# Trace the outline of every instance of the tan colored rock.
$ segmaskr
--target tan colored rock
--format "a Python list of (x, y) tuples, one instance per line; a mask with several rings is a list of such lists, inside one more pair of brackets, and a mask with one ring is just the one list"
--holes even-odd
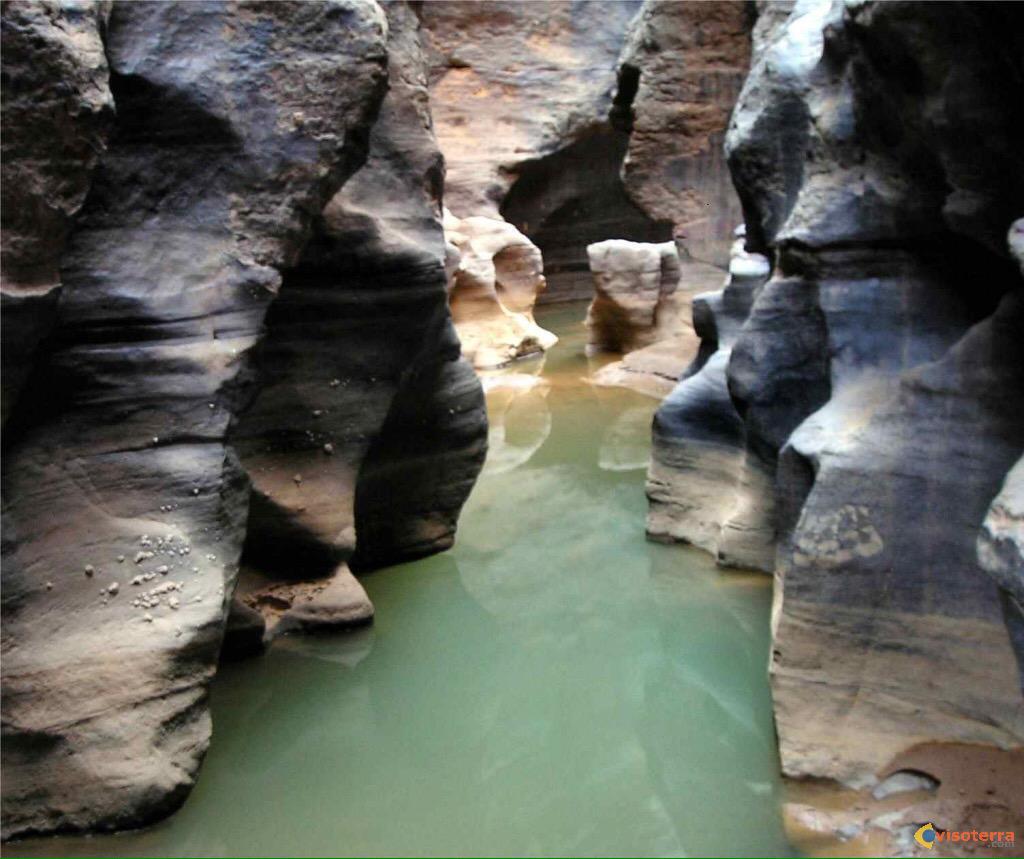
[(289, 609), (282, 614), (279, 622), (273, 631), (274, 635), (290, 631), (323, 632), (349, 628), (370, 622), (374, 614), (374, 607), (362, 586), (346, 565), (342, 564), (325, 584), (296, 598)]
[(444, 220), (446, 239), (459, 256), (449, 252), (449, 304), (465, 357), (479, 369), (500, 367), (517, 358), (542, 352), (558, 342), (556, 336), (537, 325), (533, 318), (533, 308), (538, 295), (545, 287), (542, 254), (518, 229), (500, 219), (479, 216), (459, 219), (446, 210)]
[(590, 268), (593, 275), (595, 296), (588, 309), (586, 323), (588, 330), (587, 353), (608, 352), (624, 353), (653, 344), (658, 338), (660, 325), (668, 314), (668, 301), (677, 289), (680, 274), (679, 257), (673, 242), (655, 244), (612, 239), (589, 245), (587, 249)]
[(687, 259), (680, 261), (680, 275), (676, 291), (662, 299), (655, 343), (629, 352), (620, 360), (604, 365), (591, 374), (591, 383), (606, 387), (625, 387), (643, 394), (661, 399), (667, 396), (696, 357), (700, 341), (693, 324), (693, 301), (696, 296), (719, 288), (722, 280), (722, 270), (712, 265)]
[(731, 0), (705, 0), (701, 2), (677, 2), (673, 0), (647, 0), (638, 14), (620, 58), (618, 90), (615, 109), (620, 123), (629, 125), (631, 135), (621, 174), (627, 194), (650, 219), (672, 223), (675, 236), (693, 258), (724, 267), (728, 262), (732, 226), (741, 219), (741, 209), (726, 166), (723, 145), (729, 118), (750, 63), (750, 4)]

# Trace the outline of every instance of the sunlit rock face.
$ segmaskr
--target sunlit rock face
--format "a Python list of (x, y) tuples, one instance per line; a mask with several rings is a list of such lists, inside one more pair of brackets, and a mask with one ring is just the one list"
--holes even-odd
[[(348, 578), (345, 564), (353, 556), (364, 567), (424, 554), (451, 546), (457, 515), (482, 463), (486, 433), (482, 391), (470, 367), (461, 360), (447, 305), (444, 238), (440, 204), (443, 165), (432, 133), (417, 16), (403, 3), (384, 4), (389, 23), (389, 89), (370, 135), (368, 160), (326, 206), (299, 261), (285, 272), (279, 296), (267, 315), (265, 336), (257, 356), (261, 389), (231, 436), (254, 487), (245, 553), (246, 564), (276, 579), (319, 579), (332, 573)], [(421, 428), (418, 443), (400, 451), (405, 435), (401, 419)], [(294, 588), (276, 589), (274, 602), (293, 600)], [(259, 593), (247, 597), (259, 605)]]
[[(3, 467), (3, 835), (136, 827), (172, 812), (187, 796), (211, 736), (206, 690), (217, 663), (243, 545), (265, 574), (320, 578), (288, 618), (291, 628), (343, 625), (367, 619), (373, 610), (345, 565), (366, 568), (450, 546), (456, 516), (482, 462), (486, 433), (481, 385), (462, 360), (447, 308), (440, 204), (441, 164), (432, 139), (415, 13), (403, 4), (382, 9), (371, 0), (328, 3), (114, 3), (110, 6), (4, 5), (4, 146), (25, 147), (19, 173), (4, 171), (4, 201), (24, 201), (4, 265), (16, 286), (62, 283), (50, 338), (39, 348), (5, 429)], [(258, 649), (261, 621), (236, 607), (239, 652)], [(258, 489), (250, 512), (250, 482), (232, 439)], [(273, 536), (277, 552), (260, 555)]]
[[(736, 420), (724, 423), (730, 448), (739, 444), (773, 490), (776, 588), (771, 672), (784, 772), (864, 783), (898, 752), (924, 739), (1016, 744), (1024, 737), (1020, 687), (996, 586), (979, 565), (976, 540), (990, 506), (1024, 446), (1024, 314), (1021, 276), (1007, 248), (1007, 229), (1020, 212), (1024, 180), (1017, 155), (1024, 141), (1014, 105), (1022, 101), (1021, 11), (1014, 6), (872, 3), (797, 3), (793, 9), (768, 5), (756, 27), (753, 65), (732, 118), (725, 150), (745, 211), (748, 250), (772, 255), (775, 273), (757, 292), (722, 370)], [(674, 428), (660, 416), (658, 430), (681, 442), (695, 435), (686, 423)]]
[(650, 504), (646, 527), (648, 536), (657, 541), (691, 543), (715, 555), (720, 565), (772, 571), (774, 560), (771, 482), (764, 465), (745, 448), (745, 426), (729, 394), (726, 372), (732, 350), (756, 294), (770, 273), (766, 257), (744, 251), (743, 229), (734, 244), (729, 274), (723, 289), (697, 295), (693, 300), (693, 319), (701, 347), (692, 365), (656, 413), (652, 437), (652, 458), (646, 490)]
[(615, 239), (589, 245), (587, 251), (594, 282), (594, 296), (587, 313), (588, 352), (626, 352), (652, 344), (658, 337), (659, 325), (668, 313), (668, 305), (678, 286), (680, 275), (679, 257), (673, 242), (657, 244), (630, 242)]
[[(738, 212), (721, 154), (721, 141), (749, 54), (749, 33), (742, 3), (576, 2), (439, 2), (424, 4), (423, 15), (431, 46), (431, 95), (439, 143), (447, 161), (446, 204), (457, 217), (501, 215), (534, 242), (543, 254), (548, 287), (539, 300), (547, 302), (591, 297), (586, 246), (609, 238), (654, 243), (672, 240), (674, 224), (694, 236), (700, 259), (711, 259), (715, 253), (704, 254), (707, 234), (720, 230), (717, 241), (726, 243)], [(717, 221), (709, 215), (712, 206), (730, 197)]]
[(557, 337), (536, 324), (533, 317), (534, 305), (546, 286), (543, 260), (539, 249), (516, 228), (502, 219), (477, 216), (459, 219), (446, 210), (444, 220), (445, 237), (449, 245), (449, 303), (464, 357), (478, 369), (501, 367), (515, 359), (543, 352), (557, 342)]
[(732, 228), (741, 220), (740, 207), (725, 162), (722, 146), (730, 115), (749, 67), (750, 49), (751, 5), (737, 2), (673, 2), (669, 0), (647, 0), (632, 24), (619, 61), (618, 84), (613, 113), (613, 123), (631, 131), (621, 175), (627, 195), (651, 220), (672, 223), (676, 239), (692, 258), (724, 267), (728, 264)]

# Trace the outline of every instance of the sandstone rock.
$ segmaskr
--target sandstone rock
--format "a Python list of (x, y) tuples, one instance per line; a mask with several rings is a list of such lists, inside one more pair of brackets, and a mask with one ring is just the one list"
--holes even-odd
[(650, 345), (659, 337), (659, 325), (664, 325), (667, 317), (675, 318), (666, 305), (677, 290), (680, 274), (679, 258), (674, 243), (649, 244), (612, 239), (589, 245), (587, 249), (590, 269), (594, 280), (594, 298), (588, 309), (586, 323), (588, 330), (587, 353), (604, 352), (624, 353)]
[(293, 631), (312, 632), (329, 632), (361, 625), (372, 621), (374, 608), (362, 586), (345, 565), (341, 565), (333, 574), (322, 589), (295, 600), (291, 607), (282, 616), (274, 631), (275, 635)]
[(537, 4), (485, 0), (478, 3), (430, 2), (422, 10), (432, 49), (431, 97), (440, 146), (447, 162), (446, 204), (456, 216), (504, 217), (538, 246), (544, 257), (548, 288), (540, 297), (541, 302), (588, 298), (592, 294), (585, 246), (612, 237), (643, 241), (671, 240), (671, 223), (650, 218), (628, 198), (619, 174), (628, 143), (628, 132), (609, 123), (618, 56), (639, 2), (556, 1)]
[(263, 651), (266, 626), (263, 616), (236, 597), (230, 601), (220, 656), (221, 660), (238, 660), (257, 655)]
[[(307, 240), (311, 219), (364, 157), (366, 131), (385, 88), (385, 19), (375, 3), (351, 1), (328, 4), (114, 3), (103, 40), (117, 112), (116, 126), (60, 263), (63, 286), (52, 349), (40, 358), (36, 383), (26, 389), (5, 431), (3, 583), (3, 835), (140, 826), (177, 808), (188, 793), (211, 736), (206, 688), (215, 667), (245, 525), (249, 486), (224, 437), (246, 398), (247, 354), (255, 345), (266, 307)], [(177, 611), (165, 595), (101, 597), (80, 570), (85, 559), (127, 586), (113, 559), (140, 551), (142, 572), (160, 563), (185, 584)], [(73, 201), (84, 192), (84, 170), (70, 172)], [(71, 93), (79, 89), (77, 65), (70, 64)]]
[(978, 558), (982, 568), (996, 583), (1000, 590), (1004, 614), (1021, 671), (1022, 685), (1024, 690), (1024, 459), (1020, 459), (1009, 472), (998, 495), (994, 499), (983, 522), (977, 545)]
[[(865, 784), (886, 760), (923, 739), (1018, 745), (1024, 733), (1016, 672), (994, 589), (979, 567), (975, 550), (978, 528), (1024, 440), (1021, 279), (1005, 250), (1006, 227), (1018, 216), (1024, 178), (1013, 162), (1024, 141), (1009, 118), (1020, 98), (1019, 11), (1014, 8), (867, 2), (858, 4), (799, 3), (790, 11), (769, 5), (755, 32), (755, 57), (731, 122), (726, 149), (745, 212), (748, 249), (774, 254), (775, 274), (756, 294), (724, 369), (732, 415), (717, 382), (701, 393), (688, 378), (674, 397), (692, 392), (692, 401), (666, 404), (656, 427), (681, 452), (711, 426), (724, 428), (728, 446), (755, 464), (776, 509), (760, 532), (777, 538), (772, 683), (784, 772)], [(688, 422), (704, 408), (713, 418)]]
[(483, 394), (471, 368), (461, 361), (447, 305), (444, 239), (439, 205), (443, 166), (433, 137), (416, 14), (405, 3), (389, 3), (389, 90), (370, 136), (368, 161), (328, 204), (302, 257), (284, 275), (279, 299), (270, 310), (259, 360), (262, 388), (232, 437), (255, 488), (245, 553), (247, 563), (272, 575), (292, 579), (328, 576), (344, 560), (365, 568), (451, 546), (457, 515), (483, 461), (486, 433)]
[(646, 534), (654, 540), (691, 543), (714, 554), (720, 564), (772, 571), (774, 560), (771, 479), (764, 464), (746, 449), (746, 428), (730, 397), (726, 373), (733, 346), (756, 295), (769, 272), (766, 258), (743, 251), (743, 230), (734, 244), (728, 279), (723, 290), (696, 296), (693, 300), (693, 321), (702, 344), (694, 363), (656, 413), (652, 438), (652, 459), (647, 482), (649, 505)]
[(718, 289), (722, 281), (722, 270), (714, 266), (685, 258), (680, 263), (680, 274), (676, 291), (661, 299), (654, 344), (628, 352), (618, 361), (606, 364), (592, 372), (590, 381), (597, 386), (624, 387), (661, 400), (669, 394), (696, 357), (700, 340), (693, 326), (693, 300), (704, 292)]
[(84, 202), (94, 168), (106, 144), (113, 117), (113, 102), (108, 84), (108, 68), (100, 33), (110, 9), (107, 3), (16, 2), (4, 3), (2, 14), (3, 89), (2, 98), (2, 248), (0, 252), (0, 304), (2, 308), (2, 418), (5, 422), (31, 369), (37, 346), (52, 329), (60, 287), (59, 262), (73, 217)]
[(447, 240), (458, 254), (458, 260), (450, 274), (449, 299), (452, 315), (465, 357), (479, 370), (500, 367), (518, 358), (545, 351), (557, 342), (557, 337), (536, 324), (533, 318), (533, 308), (538, 296), (545, 288), (541, 252), (513, 226), (500, 219), (481, 217), (458, 219), (446, 210), (444, 225)]
[(732, 227), (740, 218), (740, 207), (726, 167), (722, 146), (730, 114), (748, 69), (750, 56), (750, 5), (739, 2), (673, 2), (669, 0), (647, 0), (634, 20), (619, 59), (618, 84), (612, 119), (630, 130), (629, 143), (621, 173), (627, 194), (652, 220), (673, 223), (676, 237), (694, 259), (727, 266)]

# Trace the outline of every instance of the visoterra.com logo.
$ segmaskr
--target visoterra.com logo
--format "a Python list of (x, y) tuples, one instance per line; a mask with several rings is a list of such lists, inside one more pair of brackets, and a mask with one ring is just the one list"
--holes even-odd
[(917, 844), (929, 850), (933, 849), (936, 842), (977, 843), (989, 847), (1014, 847), (1016, 843), (1016, 833), (1011, 831), (959, 830), (937, 830), (930, 821), (917, 829), (913, 837)]
[(914, 840), (920, 845), (930, 850), (934, 847), (937, 834), (932, 823), (929, 822), (918, 829), (914, 834)]

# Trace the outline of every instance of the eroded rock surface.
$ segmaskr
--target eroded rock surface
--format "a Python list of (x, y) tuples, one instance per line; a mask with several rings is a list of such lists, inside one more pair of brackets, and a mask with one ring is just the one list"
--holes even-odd
[(55, 317), (60, 281), (58, 267), (73, 217), (83, 205), (96, 164), (104, 149), (113, 120), (113, 101), (108, 84), (109, 72), (100, 33), (110, 10), (107, 3), (68, 4), (14, 1), (4, 4), (2, 14), (3, 89), (2, 96), (2, 246), (0, 250), (0, 304), (2, 308), (2, 418), (5, 422), (30, 371), (40, 341), (48, 335)]
[[(118, 118), (59, 266), (64, 280), (51, 346), (40, 358), (5, 432), (3, 582), (3, 835), (135, 827), (168, 813), (184, 801), (211, 737), (206, 688), (215, 668), (245, 528), (249, 484), (224, 438), (247, 397), (248, 361), (268, 306), (309, 237), (312, 218), (364, 158), (367, 131), (386, 84), (386, 21), (375, 3), (346, 0), (334, 3), (114, 3), (103, 39)], [(65, 30), (83, 56), (46, 71), (70, 79), (68, 115), (103, 113), (102, 52), (81, 11), (82, 39)], [(64, 222), (85, 192), (85, 176), (95, 156), (95, 133), (54, 119), (72, 142), (62, 156), (81, 162), (78, 169), (55, 165), (70, 181), (57, 200), (55, 241), (63, 242)], [(45, 249), (46, 282), (58, 268), (55, 244)]]
[[(725, 378), (699, 392), (688, 378), (665, 404), (656, 429), (681, 453), (712, 426), (723, 428), (727, 447), (759, 465), (776, 545), (772, 683), (784, 772), (863, 784), (900, 751), (926, 740), (1018, 745), (1024, 735), (1020, 687), (995, 585), (982, 571), (975, 549), (983, 519), (1024, 445), (1022, 281), (1007, 249), (1006, 234), (1024, 199), (1017, 152), (1024, 144), (1012, 105), (1021, 101), (1020, 11), (1013, 7), (868, 3), (853, 5), (821, 3), (765, 7), (756, 29), (754, 61), (729, 128), (726, 153), (745, 210), (748, 249), (774, 257), (774, 275), (760, 288), (719, 371)], [(672, 425), (670, 414), (699, 414), (705, 408), (708, 419)], [(686, 487), (676, 499), (666, 478), (664, 504), (687, 503)], [(722, 525), (733, 506), (724, 500), (709, 529)], [(690, 465), (660, 458), (677, 477)]]
[(669, 0), (647, 0), (633, 22), (619, 61), (619, 77), (613, 117), (631, 133), (621, 174), (627, 194), (651, 220), (672, 223), (676, 238), (694, 259), (727, 266), (732, 228), (741, 218), (740, 207), (725, 164), (723, 144), (729, 117), (749, 67), (751, 5), (729, 0), (708, 0), (704, 2), (673, 2)]
[(587, 251), (594, 284), (594, 297), (588, 309), (586, 323), (588, 330), (588, 352), (627, 352), (650, 345), (659, 338), (659, 327), (664, 326), (670, 317), (674, 321), (676, 315), (670, 306), (681, 277), (679, 257), (674, 243), (650, 244), (612, 239), (589, 245)]
[(774, 558), (771, 485), (764, 463), (746, 449), (744, 423), (729, 394), (726, 371), (734, 344), (756, 296), (770, 272), (767, 258), (743, 250), (744, 230), (734, 244), (728, 279), (722, 290), (697, 295), (693, 300), (693, 318), (701, 349), (678, 385), (664, 401), (655, 416), (652, 438), (652, 459), (647, 482), (649, 509), (646, 527), (648, 536), (654, 540), (691, 543), (714, 554), (721, 565), (772, 571)]
[(557, 342), (557, 337), (536, 324), (533, 317), (534, 305), (546, 286), (543, 260), (539, 249), (517, 229), (500, 218), (474, 217), (459, 219), (446, 210), (444, 222), (445, 236), (450, 245), (449, 303), (464, 355), (478, 369), (501, 367), (514, 359), (543, 352)]

